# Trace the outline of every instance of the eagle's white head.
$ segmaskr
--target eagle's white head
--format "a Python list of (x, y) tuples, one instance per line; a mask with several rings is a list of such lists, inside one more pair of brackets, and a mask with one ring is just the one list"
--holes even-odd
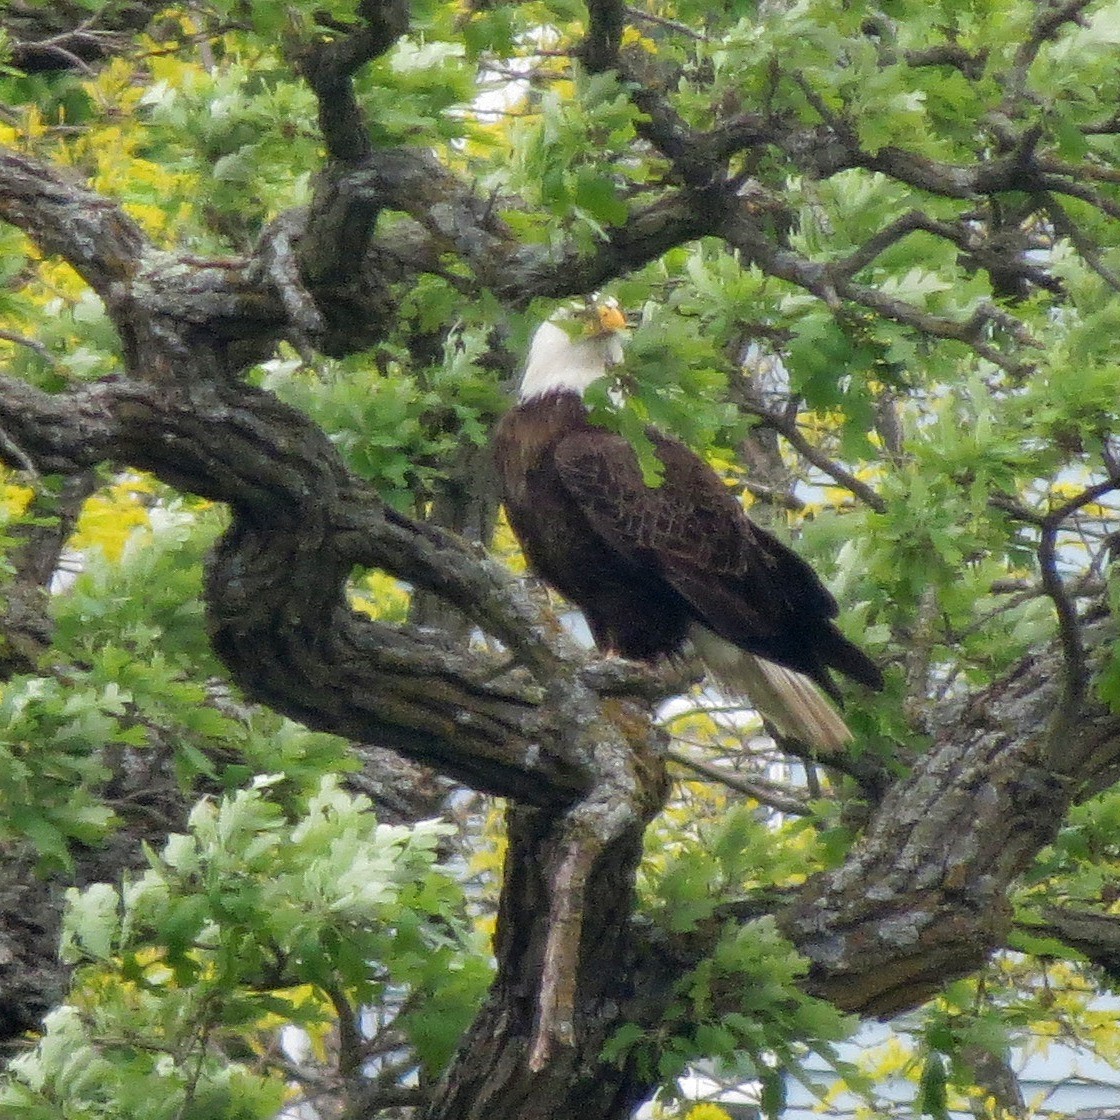
[[(609, 367), (619, 364), (623, 357), (622, 335), (626, 327), (625, 317), (613, 299), (591, 305), (572, 322), (562, 326), (551, 320), (544, 322), (534, 334), (519, 393), (520, 401), (526, 401), (552, 392), (567, 390), (582, 395), (588, 386), (605, 375)], [(569, 333), (574, 326), (576, 334)]]

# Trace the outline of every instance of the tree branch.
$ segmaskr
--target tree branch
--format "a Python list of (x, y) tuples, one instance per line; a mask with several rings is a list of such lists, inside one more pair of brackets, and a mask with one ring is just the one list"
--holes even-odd
[(1069, 906), (1047, 907), (1043, 912), (1041, 925), (1033, 921), (1024, 927), (1031, 935), (1046, 934), (1053, 936), (1082, 953), (1105, 973), (1114, 989), (1120, 988), (1120, 918), (1115, 914)]
[(1066, 520), (1080, 509), (1120, 486), (1120, 479), (1109, 478), (1083, 490), (1080, 494), (1048, 513), (1042, 520), (1038, 553), (1042, 587), (1053, 603), (1058, 619), (1059, 636), (1064, 656), (1062, 699), (1055, 711), (1051, 736), (1050, 757), (1067, 765), (1072, 761), (1069, 752), (1070, 729), (1080, 715), (1087, 694), (1090, 674), (1076, 604), (1067, 589), (1058, 569), (1058, 535)]
[(810, 260), (790, 250), (775, 246), (750, 213), (740, 210), (730, 210), (719, 231), (726, 241), (769, 274), (788, 281), (810, 292), (835, 311), (841, 308), (845, 300), (867, 308), (886, 318), (912, 327), (922, 334), (964, 342), (977, 354), (1016, 377), (1023, 377), (1031, 368), (1030, 364), (986, 341), (984, 336), (989, 325), (995, 322), (1007, 328), (1020, 346), (1040, 347), (1020, 322), (992, 304), (980, 305), (968, 319), (962, 321), (932, 314), (912, 304), (850, 279), (844, 270)]
[[(951, 977), (966, 974), (1004, 942), (1011, 917), (1005, 894), (1041, 847), (1053, 837), (1065, 812), (1105, 780), (1115, 780), (1120, 759), (1120, 718), (1101, 703), (1087, 703), (1066, 744), (1066, 759), (1077, 758), (1077, 772), (1040, 760), (1038, 748), (1059, 693), (1064, 653), (1052, 648), (1032, 658), (970, 701), (964, 711), (941, 720), (937, 743), (907, 777), (892, 787), (869, 825), (862, 842), (841, 868), (809, 882), (796, 903), (778, 915), (784, 931), (813, 962), (809, 988), (841, 1007), (865, 1014), (889, 1014), (920, 1002)], [(1086, 638), (1095, 650), (1110, 639), (1111, 623), (1103, 618), (1090, 626)]]
[(370, 157), (373, 150), (364, 116), (355, 95), (351, 77), (359, 68), (387, 51), (407, 30), (410, 17), (410, 4), (405, 0), (362, 0), (357, 11), (364, 23), (337, 37), (293, 46), (290, 51), (294, 65), (316, 94), (319, 102), (319, 123), (328, 151), (333, 159), (345, 164), (356, 164)]
[(1007, 92), (1004, 103), (1010, 104), (1021, 97), (1030, 68), (1044, 43), (1055, 38), (1060, 29), (1068, 22), (1075, 22), (1085, 27), (1083, 12), (1092, 0), (1067, 0), (1056, 2), (1051, 1), (1040, 6), (1029, 35), (1020, 45), (1016, 52), (1006, 86)]
[(22, 228), (49, 253), (59, 255), (75, 268), (108, 305), (119, 293), (119, 286), (135, 276), (141, 255), (149, 246), (138, 225), (115, 204), (84, 188), (67, 182), (59, 173), (34, 160), (7, 149), (0, 148), (0, 219)]
[(933, 219), (920, 210), (911, 210), (885, 226), (850, 254), (828, 266), (834, 278), (851, 278), (887, 249), (913, 232), (922, 231), (952, 242), (988, 272), (1009, 273), (1020, 276), (1039, 287), (1054, 292), (1061, 291), (1061, 282), (1041, 267), (1030, 263), (1015, 246), (995, 246), (961, 221), (949, 222)]
[[(596, 711), (594, 696), (577, 679), (583, 659), (555, 648), (534, 629), (535, 616), (510, 579), (450, 536), (386, 510), (368, 488), (346, 474), (327, 438), (310, 420), (263, 393), (249, 388), (194, 390), (180, 394), (127, 382), (105, 382), (51, 397), (21, 383), (0, 378), (0, 423), (45, 472), (70, 473), (108, 459), (128, 462), (182, 488), (232, 505), (236, 518), (210, 563), (207, 580), (209, 619), (214, 647), (248, 695), (315, 727), (388, 746), (474, 786), (537, 803), (561, 804), (589, 790), (590, 743), (613, 742), (614, 733)], [(355, 614), (346, 606), (345, 583), (355, 562), (372, 563), (450, 598), (551, 682), (547, 690), (480, 655), (448, 652)], [(555, 753), (540, 752), (539, 742), (544, 734), (565, 745)]]
[(808, 440), (794, 421), (765, 409), (748, 399), (743, 404), (744, 409), (759, 418), (764, 425), (779, 433), (805, 460), (827, 475), (839, 485), (847, 489), (870, 508), (880, 513), (886, 512), (887, 502), (871, 487), (858, 478), (840, 464), (830, 459)]
[(791, 791), (785, 787), (755, 776), (745, 776), (723, 767), (715, 766), (690, 756), (682, 751), (670, 749), (666, 756), (678, 765), (695, 773), (706, 779), (723, 785), (780, 812), (801, 816), (808, 815), (811, 811), (805, 801), (792, 795)]
[(599, 73), (617, 67), (620, 42), (625, 22), (626, 7), (618, 0), (588, 0), (589, 27), (578, 53), (589, 73)]

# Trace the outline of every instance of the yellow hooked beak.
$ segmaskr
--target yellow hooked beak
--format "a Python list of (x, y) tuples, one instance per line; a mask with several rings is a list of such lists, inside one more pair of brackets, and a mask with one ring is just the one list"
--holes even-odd
[(597, 307), (597, 313), (599, 330), (603, 333), (613, 333), (625, 329), (627, 324), (625, 316), (616, 303), (607, 303)]

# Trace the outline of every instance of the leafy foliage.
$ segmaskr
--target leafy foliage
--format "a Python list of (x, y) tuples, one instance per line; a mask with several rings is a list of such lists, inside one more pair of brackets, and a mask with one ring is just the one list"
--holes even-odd
[[(154, 1118), (193, 1116), (268, 1117), (290, 1093), (267, 1058), (278, 1022), (295, 1025), (321, 1039), (341, 1015), (357, 1018), (360, 1006), (397, 1007), (392, 1029), (431, 1075), (445, 1064), (488, 979), (488, 965), (463, 920), (461, 891), (435, 861), (445, 826), (430, 822), (409, 828), (378, 825), (365, 800), (347, 795), (326, 779), (295, 821), (266, 792), (276, 779), (265, 778), (218, 802), (202, 801), (193, 809), (187, 833), (170, 836), (161, 853), (148, 852), (149, 869), (116, 888), (104, 883), (69, 892), (61, 946), (64, 958), (80, 966), (68, 1005), (50, 1015), (39, 1047), (16, 1061), (0, 1102), (11, 1116), (53, 1117), (54, 1101), (83, 1102), (106, 1116)], [(235, 1038), (244, 1056), (231, 1064), (228, 1044)]]

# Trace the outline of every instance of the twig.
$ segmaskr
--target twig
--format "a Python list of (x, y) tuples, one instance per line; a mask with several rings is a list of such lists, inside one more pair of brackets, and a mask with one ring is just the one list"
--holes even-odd
[(339, 1053), (338, 1062), (339, 1073), (347, 1077), (355, 1075), (361, 1068), (363, 1046), (361, 1037), (357, 1027), (355, 1011), (341, 989), (335, 983), (323, 987), (334, 1008), (338, 1022)]
[(747, 408), (767, 426), (772, 428), (785, 438), (802, 457), (849, 491), (875, 511), (881, 513), (886, 512), (887, 503), (876, 491), (839, 464), (830, 459), (807, 439), (795, 423), (788, 422), (785, 418), (748, 403)]
[(1043, 44), (1054, 37), (1065, 23), (1072, 21), (1085, 24), (1081, 13), (1092, 0), (1067, 0), (1056, 6), (1040, 5), (1040, 9), (1030, 34), (1017, 50), (1007, 82), (1007, 96), (1004, 101), (1017, 99), (1022, 95), (1026, 81), (1027, 73)]
[(771, 783), (739, 776), (727, 770), (693, 758), (682, 752), (671, 749), (666, 752), (666, 758), (709, 779), (724, 785), (780, 812), (796, 815), (808, 815), (811, 811), (802, 800), (798, 799)]
[(891, 785), (895, 776), (888, 761), (869, 752), (859, 754), (839, 752), (830, 755), (826, 758), (818, 757), (813, 750), (794, 740), (786, 740), (781, 743), (781, 748), (784, 753), (800, 759), (804, 763), (818, 764), (847, 775), (856, 781), (870, 801), (878, 803)]
[(87, 61), (74, 52), (82, 46), (92, 48), (99, 59), (111, 53), (115, 46), (123, 42), (125, 38), (120, 34), (105, 30), (99, 30), (94, 27), (97, 14), (87, 18), (73, 28), (43, 39), (35, 40), (14, 40), (11, 45), (13, 58), (19, 62), (26, 56), (44, 55), (56, 57), (86, 75), (92, 75), (94, 71)]
[(1120, 291), (1120, 276), (1105, 264), (1097, 249), (1090, 243), (1077, 226), (1070, 218), (1059, 201), (1047, 192), (1043, 197), (1043, 204), (1056, 232), (1061, 236), (1067, 238), (1086, 263), (1114, 290)]
[(1010, 495), (1002, 494), (994, 494), (988, 497), (988, 503), (992, 508), (1000, 510), (1021, 521), (1041, 528), (1045, 523), (1045, 516), (1023, 505)]
[(1085, 489), (1081, 493), (1045, 515), (1042, 520), (1038, 555), (1043, 590), (1052, 601), (1058, 618), (1059, 638), (1063, 653), (1064, 673), (1063, 695), (1055, 716), (1050, 738), (1051, 749), (1063, 750), (1069, 727), (1080, 711), (1088, 689), (1089, 677), (1087, 658), (1075, 603), (1058, 570), (1057, 538), (1065, 520), (1078, 510), (1119, 487), (1120, 478), (1110, 477)]
[(708, 37), (694, 28), (659, 15), (630, 6), (626, 6), (624, 10), (626, 15), (635, 22), (643, 22), (666, 28), (700, 42), (708, 42)]
[(795, 494), (782, 489), (749, 480), (745, 480), (742, 485), (744, 490), (762, 502), (780, 507), (795, 512), (802, 512), (806, 507), (807, 503)]
[(41, 476), (33, 460), (23, 448), (8, 436), (4, 429), (0, 426), (0, 459), (15, 463), (19, 470), (23, 471), (37, 486), (41, 481)]
[(57, 43), (49, 45), (44, 41), (37, 42), (21, 42), (13, 44), (13, 56), (19, 56), (41, 54), (57, 58), (87, 76), (92, 76), (94, 72), (93, 68), (83, 59), (71, 51)]
[[(183, 1098), (175, 1114), (175, 1120), (181, 1120), (193, 1111), (206, 1058), (210, 1035), (214, 1025), (208, 1017), (198, 1024), (196, 1035), (198, 1049), (194, 1062), (186, 1081)], [(209, 1015), (209, 1008), (216, 1000), (216, 993), (211, 993), (203, 1001), (201, 1012)]]

